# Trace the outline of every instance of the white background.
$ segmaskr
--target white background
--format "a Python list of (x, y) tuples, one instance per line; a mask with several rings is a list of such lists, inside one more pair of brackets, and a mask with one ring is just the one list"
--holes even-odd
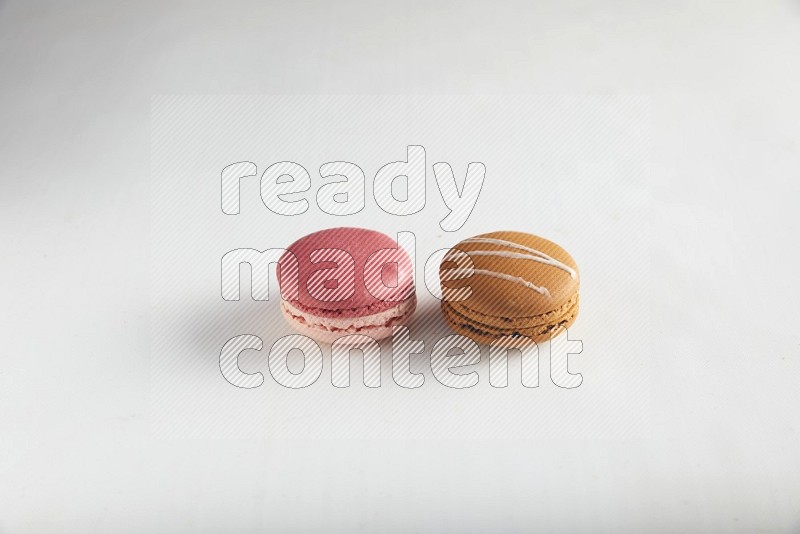
[[(325, 3), (123, 4), (0, 3), (0, 117), (1, 205), (4, 362), (0, 377), (0, 532), (253, 531), (544, 531), (587, 532), (685, 531), (796, 532), (800, 527), (799, 361), (797, 220), (800, 95), (800, 6), (795, 2), (754, 2), (474, 3), (332, 4)], [(619, 413), (641, 423), (630, 432), (429, 436), (392, 432), (390, 436), (305, 436), (290, 432), (268, 436), (164, 436), (155, 425), (151, 384), (150, 102), (153, 94), (423, 94), (644, 95), (650, 101), (649, 228), (649, 349), (638, 356), (649, 366), (647, 384), (632, 397), (648, 404)], [(614, 364), (614, 353), (591, 353), (587, 336), (583, 365)], [(375, 392), (373, 403), (397, 403), (389, 388)], [(493, 391), (466, 390), (466, 403), (481, 395), (490, 403)], [(580, 239), (563, 235), (564, 244), (579, 257)], [(560, 393), (544, 383), (529, 400)], [(579, 318), (585, 324), (599, 320), (595, 313)], [(323, 397), (333, 388), (320, 382)]]
[[(642, 97), (456, 96), (187, 97), (155, 97), (152, 123), (151, 350), (152, 416), (157, 436), (194, 437), (445, 439), (489, 439), (532, 440), (542, 448), (557, 448), (572, 440), (619, 439), (650, 435), (649, 385), (654, 369), (647, 355), (650, 333), (650, 200), (648, 102)], [(400, 232), (413, 233), (418, 285), (417, 310), (409, 327), (411, 337), (425, 342), (425, 351), (412, 359), (411, 371), (427, 375), (420, 391), (407, 391), (392, 380), (393, 343), (384, 343), (380, 392), (363, 387), (363, 372), (353, 359), (350, 390), (340, 391), (331, 385), (331, 365), (326, 358), (321, 379), (306, 391), (284, 390), (270, 375), (266, 363), (272, 344), (295, 331), (281, 318), (275, 281), (268, 303), (250, 299), (250, 266), (243, 268), (239, 301), (223, 301), (221, 294), (221, 257), (230, 250), (284, 248), (308, 233), (340, 225), (368, 227), (395, 236)], [(430, 371), (434, 343), (453, 333), (443, 319), (439, 303), (422, 282), (425, 263), (434, 253), (466, 238), (501, 228), (535, 232), (561, 243), (577, 257), (581, 271), (581, 320), (570, 329), (571, 338), (584, 341), (583, 351), (570, 368), (588, 377), (579, 391), (563, 391), (550, 380), (549, 344), (541, 346), (540, 391), (523, 389), (518, 358), (511, 358), (509, 390), (498, 391), (489, 384), (488, 346), (477, 372), (484, 375), (472, 392), (441, 387)], [(373, 179), (379, 168), (396, 159), (406, 160), (409, 142), (425, 147), (426, 170), (425, 207), (417, 213), (399, 217), (382, 210), (375, 201)], [(478, 200), (461, 229), (446, 233), (439, 224), (448, 212), (430, 166), (446, 160), (463, 184), (468, 162), (481, 161), (487, 170)], [(323, 163), (341, 159), (358, 164), (368, 178), (361, 187), (366, 206), (356, 214), (336, 217), (321, 211), (315, 196), (324, 181), (317, 171)], [(309, 210), (294, 216), (280, 216), (267, 209), (260, 196), (260, 176), (271, 163), (290, 159), (311, 172), (311, 190), (288, 198), (309, 200)], [(245, 373), (265, 372), (270, 381), (256, 391), (237, 390), (220, 375), (220, 351), (226, 340), (245, 334), (260, 336), (265, 350), (243, 354), (239, 362)], [(227, 216), (220, 208), (220, 169), (243, 158), (254, 161), (261, 173), (240, 180), (240, 214)], [(560, 339), (558, 348), (580, 352), (581, 344)], [(302, 369), (302, 358), (295, 352), (289, 361)], [(435, 261), (433, 287), (438, 289), (438, 265)]]

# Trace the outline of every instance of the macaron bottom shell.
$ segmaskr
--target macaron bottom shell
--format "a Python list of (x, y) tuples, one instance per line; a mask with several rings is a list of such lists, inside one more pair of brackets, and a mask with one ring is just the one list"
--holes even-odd
[(441, 306), (444, 317), (454, 331), (471, 338), (481, 343), (489, 344), (505, 336), (519, 337), (524, 342), (526, 338), (532, 342), (541, 342), (551, 339), (573, 324), (578, 314), (579, 308), (579, 296), (577, 292), (572, 298), (559, 308), (540, 315), (514, 318), (490, 316), (471, 309), (457, 302), (442, 301)]

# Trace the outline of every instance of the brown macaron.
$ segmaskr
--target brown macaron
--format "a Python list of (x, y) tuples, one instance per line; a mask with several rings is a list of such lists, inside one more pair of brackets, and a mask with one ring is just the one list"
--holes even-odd
[(550, 339), (571, 325), (577, 316), (579, 307), (579, 273), (575, 261), (562, 247), (546, 239), (522, 232), (501, 231), (480, 235), (460, 242), (444, 256), (440, 269), (443, 297), (442, 310), (447, 321), (456, 332), (486, 345), (506, 336), (537, 342)]

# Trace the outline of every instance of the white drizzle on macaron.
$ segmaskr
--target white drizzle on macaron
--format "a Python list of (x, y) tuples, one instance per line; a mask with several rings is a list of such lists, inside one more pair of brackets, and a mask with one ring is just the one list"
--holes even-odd
[[(520, 244), (505, 240), (492, 238), (475, 237), (464, 240), (459, 244), (488, 244), (521, 250), (525, 253), (491, 250), (481, 250), (461, 251), (470, 256), (491, 256), (534, 261), (560, 269), (568, 273), (574, 280), (577, 276), (576, 271), (567, 265), (538, 250)], [(446, 269), (442, 271), (448, 275), (444, 279), (455, 279), (458, 275), (472, 273), (473, 275), (484, 276), (500, 279), (523, 286), (549, 298), (552, 298), (548, 289), (523, 278), (502, 272), (485, 269), (469, 269), (459, 268), (457, 269)]]

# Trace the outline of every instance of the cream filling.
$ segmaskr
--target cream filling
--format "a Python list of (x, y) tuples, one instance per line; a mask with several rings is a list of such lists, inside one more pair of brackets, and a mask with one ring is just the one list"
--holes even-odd
[(298, 309), (286, 300), (281, 300), (281, 307), (283, 311), (294, 319), (309, 327), (335, 332), (339, 331), (352, 332), (367, 328), (390, 326), (397, 323), (398, 318), (409, 316), (416, 306), (416, 297), (412, 296), (394, 307), (374, 314), (358, 317), (333, 318), (316, 316)]

